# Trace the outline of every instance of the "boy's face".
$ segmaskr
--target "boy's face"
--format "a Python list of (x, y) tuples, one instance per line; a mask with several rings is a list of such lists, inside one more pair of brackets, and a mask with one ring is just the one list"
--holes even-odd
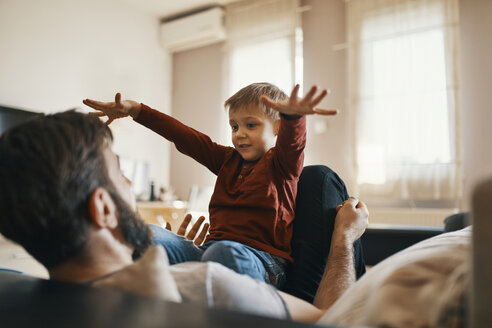
[(233, 110), (229, 110), (229, 121), (232, 131), (232, 141), (235, 148), (240, 154), (245, 161), (255, 161), (261, 158), (268, 150), (274, 146), (280, 121), (274, 122), (256, 105), (248, 105), (250, 106), (241, 107)]

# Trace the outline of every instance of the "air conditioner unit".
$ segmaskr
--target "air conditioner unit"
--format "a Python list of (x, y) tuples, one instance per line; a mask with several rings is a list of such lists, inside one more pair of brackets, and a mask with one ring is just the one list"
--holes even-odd
[(173, 19), (163, 22), (161, 26), (161, 41), (164, 47), (171, 52), (177, 52), (191, 49), (203, 46), (224, 40), (226, 36), (224, 24), (224, 10), (220, 7), (214, 7), (207, 10)]

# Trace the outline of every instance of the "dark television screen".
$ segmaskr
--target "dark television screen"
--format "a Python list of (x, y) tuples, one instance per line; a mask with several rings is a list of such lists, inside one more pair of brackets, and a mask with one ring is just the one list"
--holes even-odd
[(41, 114), (37, 113), (23, 110), (0, 106), (0, 136), (8, 129), (27, 120)]

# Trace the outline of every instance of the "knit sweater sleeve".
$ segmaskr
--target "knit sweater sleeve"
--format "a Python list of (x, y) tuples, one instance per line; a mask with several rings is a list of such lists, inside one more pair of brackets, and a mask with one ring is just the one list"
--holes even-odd
[(274, 164), (285, 179), (289, 180), (298, 178), (300, 175), (303, 167), (304, 159), (304, 150), (306, 143), (306, 116), (296, 117), (288, 117), (284, 115), (280, 115), (281, 117), (280, 127), (274, 151)]
[(142, 108), (138, 116), (134, 120), (162, 136), (175, 145), (176, 149), (182, 153), (191, 157), (206, 167), (214, 174), (218, 173), (228, 153), (232, 151), (231, 147), (222, 146), (214, 142), (206, 135), (184, 124), (170, 116), (149, 107), (141, 103)]

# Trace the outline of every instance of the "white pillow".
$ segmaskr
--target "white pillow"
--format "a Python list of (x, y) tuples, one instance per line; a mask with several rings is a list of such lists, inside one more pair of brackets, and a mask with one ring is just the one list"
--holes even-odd
[(346, 325), (358, 325), (396, 327), (452, 327), (464, 325), (465, 297), (465, 292), (469, 286), (470, 268), (469, 258), (471, 254), (471, 226), (459, 231), (443, 234), (418, 243), (386, 259), (372, 268), (339, 298), (320, 320), (319, 324)]

